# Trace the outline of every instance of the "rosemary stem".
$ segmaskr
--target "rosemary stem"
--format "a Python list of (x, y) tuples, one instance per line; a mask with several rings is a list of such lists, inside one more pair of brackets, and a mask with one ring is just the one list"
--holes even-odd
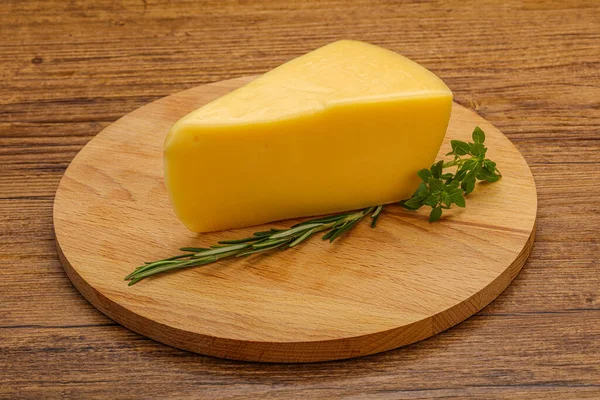
[(251, 236), (244, 238), (232, 240), (224, 240), (208, 248), (199, 248), (189, 247), (180, 249), (186, 253), (165, 259), (145, 264), (137, 268), (125, 278), (132, 285), (150, 276), (178, 269), (201, 266), (232, 257), (241, 257), (267, 251), (294, 247), (316, 234), (320, 232), (328, 232), (322, 239), (333, 241), (351, 229), (366, 216), (370, 214), (373, 220), (372, 227), (384, 207), (381, 205), (376, 207), (369, 207), (361, 210), (311, 219), (297, 224), (288, 229), (271, 229), (267, 231), (256, 232)]

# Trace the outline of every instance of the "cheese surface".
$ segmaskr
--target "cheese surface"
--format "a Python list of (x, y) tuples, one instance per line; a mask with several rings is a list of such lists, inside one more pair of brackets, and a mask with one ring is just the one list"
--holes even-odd
[(168, 133), (164, 147), (165, 182), (177, 216), (192, 231), (201, 232), (235, 228), (291, 218), (327, 214), (398, 201), (410, 197), (420, 182), (415, 172), (431, 165), (442, 143), (450, 116), (452, 93), (438, 77), (416, 63), (394, 52), (362, 42), (344, 40), (332, 43), (280, 66), (238, 89), (190, 113), (175, 124)]

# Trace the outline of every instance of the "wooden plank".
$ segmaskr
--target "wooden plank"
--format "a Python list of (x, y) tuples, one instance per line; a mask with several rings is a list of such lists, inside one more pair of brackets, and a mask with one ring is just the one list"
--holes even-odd
[[(258, 2), (200, 2), (110, 1), (80, 2), (11, 0), (0, 2), (0, 193), (0, 325), (30, 325), (32, 327), (0, 329), (0, 397), (106, 397), (111, 389), (141, 397), (190, 396), (209, 398), (357, 397), (361, 393), (380, 398), (598, 398), (598, 308), (598, 209), (594, 181), (600, 177), (598, 167), (600, 66), (600, 8), (597, 1), (442, 1), (393, 3), (380, 1)], [(151, 100), (204, 83), (261, 72), (336, 38), (352, 38), (383, 45), (415, 59), (445, 79), (460, 103), (476, 110), (510, 137), (531, 165), (538, 189), (539, 211), (537, 238), (530, 260), (512, 286), (496, 301), (471, 320), (425, 343), (361, 360), (305, 366), (259, 366), (222, 361), (182, 352), (148, 341), (117, 326), (47, 329), (61, 319), (73, 325), (110, 323), (82, 299), (65, 279), (53, 249), (51, 216), (53, 195), (62, 172), (80, 147), (107, 124)], [(541, 317), (549, 323), (539, 325), (536, 312), (552, 312)], [(47, 350), (57, 343), (63, 343), (59, 352)], [(430, 348), (430, 341), (444, 342)], [(38, 342), (26, 349), (24, 343)]]
[[(279, 398), (294, 397), (299, 393), (311, 398), (348, 397), (358, 394), (395, 398), (456, 396), (463, 398), (537, 396), (564, 396), (577, 392), (577, 397), (596, 393), (600, 385), (600, 361), (589, 357), (600, 350), (600, 320), (597, 312), (587, 311), (578, 313), (508, 315), (494, 317), (479, 315), (450, 330), (430, 339), (402, 349), (354, 360), (314, 364), (281, 365), (234, 362), (199, 356), (161, 345), (116, 326), (93, 326), (23, 327), (0, 331), (3, 354), (14, 361), (5, 368), (15, 385), (26, 387), (31, 398), (45, 390), (52, 394), (64, 390), (73, 395), (101, 394), (108, 386), (117, 393), (129, 390), (132, 395), (142, 393), (150, 397), (163, 397), (168, 395), (201, 393), (209, 397), (242, 398), (246, 396)], [(27, 367), (34, 380), (20, 373)], [(580, 317), (586, 317), (587, 324), (581, 324)], [(44, 367), (51, 361), (54, 369)]]

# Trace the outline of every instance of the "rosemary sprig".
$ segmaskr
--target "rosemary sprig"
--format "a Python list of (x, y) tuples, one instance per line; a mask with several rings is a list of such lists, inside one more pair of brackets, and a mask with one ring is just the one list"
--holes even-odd
[[(150, 276), (175, 270), (206, 265), (224, 259), (247, 256), (253, 254), (274, 250), (283, 250), (296, 246), (316, 234), (326, 232), (321, 238), (332, 242), (353, 228), (366, 216), (371, 215), (371, 228), (375, 227), (384, 206), (378, 205), (351, 212), (315, 218), (297, 224), (287, 229), (272, 228), (266, 231), (255, 232), (252, 236), (239, 239), (221, 241), (209, 248), (201, 248), (185, 247), (180, 249), (184, 254), (148, 263), (138, 267), (125, 278), (130, 286)], [(430, 222), (440, 220), (443, 209), (450, 209), (453, 203), (460, 207), (466, 207), (464, 196), (474, 191), (476, 180), (495, 182), (502, 177), (494, 162), (485, 157), (487, 149), (483, 144), (485, 140), (484, 132), (477, 126), (472, 134), (473, 142), (468, 143), (456, 140), (451, 141), (452, 151), (447, 154), (455, 156), (452, 161), (445, 162), (441, 160), (432, 165), (430, 169), (422, 169), (417, 173), (423, 181), (411, 198), (399, 203), (407, 209), (416, 210), (423, 206), (430, 206), (432, 210), (429, 217)], [(456, 167), (456, 173), (443, 173), (443, 168)]]
[(371, 226), (375, 227), (378, 218), (384, 206), (380, 205), (370, 207), (357, 211), (316, 218), (299, 223), (287, 229), (278, 229), (272, 228), (266, 231), (255, 232), (252, 236), (234, 240), (224, 240), (208, 248), (196, 248), (186, 247), (180, 249), (184, 254), (148, 263), (138, 267), (124, 279), (129, 281), (130, 286), (149, 276), (174, 270), (205, 265), (227, 258), (241, 257), (277, 249), (281, 250), (296, 246), (310, 237), (321, 232), (328, 231), (321, 239), (332, 242), (346, 232), (350, 230), (364, 218), (369, 215), (372, 219)]

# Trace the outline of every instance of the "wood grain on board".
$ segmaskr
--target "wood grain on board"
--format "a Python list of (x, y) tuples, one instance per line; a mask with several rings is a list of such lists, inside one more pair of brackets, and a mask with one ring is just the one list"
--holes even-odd
[[(193, 396), (227, 398), (341, 397), (364, 396), (391, 398), (453, 397), (466, 398), (598, 398), (600, 391), (600, 292), (598, 228), (600, 217), (596, 188), (600, 172), (600, 5), (595, 1), (464, 1), (392, 2), (383, 1), (255, 2), (60, 1), (7, 1), (0, 2), (0, 258), (0, 397), (100, 397), (109, 394), (127, 397)], [(530, 164), (538, 191), (538, 216), (535, 242), (530, 259), (510, 287), (485, 309), (463, 323), (432, 338), (401, 349), (353, 360), (304, 365), (270, 365), (225, 361), (166, 347), (118, 326), (86, 302), (66, 278), (55, 249), (52, 222), (52, 203), (60, 178), (76, 153), (98, 132), (128, 112), (161, 97), (205, 83), (263, 72), (328, 42), (343, 38), (363, 40), (395, 50), (421, 63), (444, 79), (453, 91), (457, 102), (480, 113), (509, 137)]]
[(200, 234), (189, 232), (174, 214), (164, 184), (162, 155), (164, 138), (171, 126), (185, 114), (253, 80), (251, 76), (204, 85), (162, 99), (135, 110), (100, 132), (73, 160), (60, 182), (54, 205), (54, 225), (61, 262), (74, 285), (96, 307), (116, 321), (144, 335), (179, 348), (230, 359), (275, 362), (306, 362), (342, 359), (376, 353), (415, 342), (445, 330), (480, 310), (497, 296), (514, 279), (530, 253), (533, 241), (537, 204), (536, 187), (527, 164), (513, 144), (491, 124), (464, 107), (454, 104), (446, 137), (437, 158), (443, 157), (450, 149), (450, 139), (469, 141), (475, 125), (486, 131), (487, 156), (502, 166), (502, 179), (494, 185), (479, 183), (477, 191), (468, 196), (469, 209), (450, 210), (439, 224), (428, 223), (426, 212), (407, 212), (397, 205), (386, 206), (376, 230), (364, 223), (334, 244), (313, 239), (291, 250), (223, 262), (147, 280), (129, 288), (123, 278), (144, 261), (162, 259), (181, 253), (179, 247), (208, 247), (221, 240), (244, 237), (273, 226), (288, 227), (299, 221), (283, 221), (258, 227)]

